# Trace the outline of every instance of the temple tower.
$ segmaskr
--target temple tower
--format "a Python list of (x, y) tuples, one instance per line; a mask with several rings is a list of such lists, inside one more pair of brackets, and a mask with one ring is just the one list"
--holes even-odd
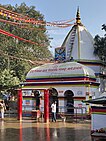
[(76, 17), (76, 21), (74, 25), (70, 31), (69, 32), (64, 41), (62, 45), (62, 47), (65, 47), (66, 49), (66, 61), (68, 61), (73, 58), (75, 60), (79, 62), (79, 61), (82, 62), (80, 61), (88, 62), (86, 61), (95, 62), (95, 61), (98, 62), (99, 60), (99, 58), (93, 54), (94, 50), (94, 43), (93, 38), (90, 33), (89, 33), (85, 27), (81, 22), (80, 14), (79, 9), (78, 7)]
[[(101, 83), (100, 84), (100, 94), (103, 91), (104, 87), (103, 81), (104, 81), (102, 77), (101, 78), (102, 67), (103, 67), (102, 63), (99, 58), (99, 57), (94, 54), (94, 41), (92, 35), (88, 32), (86, 28), (82, 23), (81, 21), (79, 8), (78, 7), (76, 17), (76, 21), (74, 25), (69, 32), (65, 38), (60, 48), (55, 49), (55, 60), (58, 60), (60, 62), (64, 62), (74, 61), (80, 63), (89, 67), (95, 71), (95, 74), (97, 78), (97, 82)], [(61, 51), (62, 53), (64, 49), (64, 53), (60, 54)], [(58, 54), (59, 51), (59, 56)]]

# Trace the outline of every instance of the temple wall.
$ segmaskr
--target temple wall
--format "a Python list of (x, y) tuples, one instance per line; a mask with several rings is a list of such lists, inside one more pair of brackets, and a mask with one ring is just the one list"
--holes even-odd
[[(80, 85), (53, 85), (52, 84), (52, 88), (56, 89), (56, 90), (58, 94), (58, 109), (59, 107), (58, 112), (67, 112), (67, 100), (65, 95), (64, 95), (66, 91), (70, 90), (73, 93), (74, 107), (79, 107), (79, 111), (78, 109), (77, 112), (80, 113), (82, 112), (80, 108), (83, 107), (86, 107), (84, 108), (83, 108), (83, 112), (89, 111), (89, 105), (87, 105), (81, 101), (83, 100), (87, 100), (91, 98), (94, 98), (96, 93), (97, 93), (98, 89), (99, 88), (91, 85), (84, 85), (78, 84)], [(34, 109), (35, 105), (35, 101), (36, 101), (32, 94), (31, 90), (24, 90), (27, 91), (23, 93), (24, 97), (23, 95), (23, 110), (30, 111), (33, 109)], [(43, 111), (44, 111), (44, 90), (40, 90), (41, 88), (41, 87), (39, 88), (38, 86), (38, 91), (39, 89), (41, 97), (40, 102), (40, 110)], [(51, 86), (48, 86), (48, 89), (51, 88)], [(75, 109), (74, 112), (76, 112)]]

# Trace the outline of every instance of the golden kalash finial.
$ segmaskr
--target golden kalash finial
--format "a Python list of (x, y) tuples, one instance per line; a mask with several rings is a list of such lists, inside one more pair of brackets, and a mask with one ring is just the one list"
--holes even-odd
[(79, 8), (78, 6), (76, 17), (76, 24), (81, 24), (81, 21)]

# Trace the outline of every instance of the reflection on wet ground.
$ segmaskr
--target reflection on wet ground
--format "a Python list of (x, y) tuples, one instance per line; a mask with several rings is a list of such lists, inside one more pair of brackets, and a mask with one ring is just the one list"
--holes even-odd
[(9, 119), (5, 119), (5, 121), (0, 121), (0, 141), (91, 141), (90, 134), (90, 122), (86, 121), (75, 123), (77, 122), (67, 122), (57, 121), (56, 123), (50, 122), (49, 124), (41, 122), (36, 122), (35, 120), (31, 120), (25, 119), (21, 122), (14, 118), (7, 118)]

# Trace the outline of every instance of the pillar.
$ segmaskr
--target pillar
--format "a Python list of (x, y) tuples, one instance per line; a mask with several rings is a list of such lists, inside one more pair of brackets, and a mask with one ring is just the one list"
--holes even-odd
[(44, 90), (44, 122), (49, 123), (49, 90)]
[(22, 90), (20, 88), (18, 91), (18, 120), (20, 120), (21, 122), (22, 118)]

